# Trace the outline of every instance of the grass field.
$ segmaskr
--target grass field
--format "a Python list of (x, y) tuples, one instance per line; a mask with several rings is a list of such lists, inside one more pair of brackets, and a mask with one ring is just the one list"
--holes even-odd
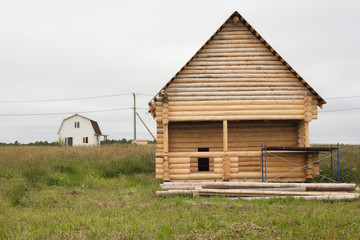
[[(356, 239), (360, 238), (360, 201), (348, 202), (328, 202), (295, 200), (290, 198), (248, 202), (218, 197), (206, 198), (178, 197), (156, 199), (155, 194), (160, 182), (154, 179), (154, 146), (111, 145), (98, 148), (86, 148), (15, 146), (0, 147), (0, 239), (153, 239), (216, 239), (227, 238), (234, 239), (241, 238), (256, 239), (260, 238), (271, 239), (321, 239), (325, 238)], [(341, 145), (341, 170), (347, 182), (359, 182), (360, 146)], [(329, 163), (325, 162), (322, 166), (322, 172), (327, 172)]]

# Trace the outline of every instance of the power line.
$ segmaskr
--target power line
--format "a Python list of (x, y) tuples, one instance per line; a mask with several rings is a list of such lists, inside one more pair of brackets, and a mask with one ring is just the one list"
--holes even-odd
[[(47, 102), (51, 102), (68, 101), (72, 101), (83, 100), (94, 99), (107, 98), (123, 96), (130, 95), (134, 93), (118, 93), (118, 94), (103, 95), (97, 96), (78, 97), (76, 98), (68, 98), (50, 99), (46, 99), (30, 100), (32, 99), (26, 100), (0, 100), (0, 103), (28, 103)], [(359, 96), (338, 97), (328, 98), (326, 99), (330, 100), (347, 99), (356, 98), (360, 98), (360, 94)], [(149, 96), (153, 97), (154, 96), (153, 94), (143, 93), (135, 93), (137, 95)]]
[(136, 93), (134, 94), (141, 95), (154, 97), (155, 95), (154, 94), (140, 93)]
[(359, 110), (360, 108), (360, 107), (355, 107), (357, 108), (352, 108), (342, 109), (338, 109), (330, 110), (318, 111), (322, 113), (323, 112), (335, 112), (344, 111)]
[[(74, 98), (70, 98), (52, 99), (48, 99), (30, 100), (4, 100), (0, 101), (0, 103), (28, 103), (45, 102), (49, 102), (66, 101), (70, 101), (83, 100), (92, 99), (107, 98), (123, 96), (130, 95), (133, 93), (120, 93), (118, 94), (105, 95), (95, 96), (91, 96)], [(152, 96), (154, 95), (143, 93), (135, 93), (135, 94), (147, 96)]]
[(332, 100), (343, 99), (356, 98), (360, 98), (360, 96), (349, 96), (347, 97), (339, 97), (327, 98), (327, 100)]
[[(16, 113), (0, 114), (0, 116), (43, 116), (60, 115), (71, 114), (80, 113), (78, 114), (88, 113), (107, 112), (116, 111), (129, 110), (134, 108), (129, 107), (131, 108), (117, 108), (113, 109), (95, 110), (88, 111), (72, 112), (64, 112), (46, 113)], [(137, 109), (148, 110), (145, 108), (139, 108)]]

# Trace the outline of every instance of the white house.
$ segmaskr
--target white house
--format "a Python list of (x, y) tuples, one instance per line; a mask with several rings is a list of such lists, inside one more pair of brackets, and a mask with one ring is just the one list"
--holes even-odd
[(100, 146), (100, 137), (102, 136), (106, 139), (107, 135), (102, 135), (101, 131), (97, 122), (85, 117), (78, 114), (75, 114), (63, 120), (58, 131), (59, 139), (69, 146)]

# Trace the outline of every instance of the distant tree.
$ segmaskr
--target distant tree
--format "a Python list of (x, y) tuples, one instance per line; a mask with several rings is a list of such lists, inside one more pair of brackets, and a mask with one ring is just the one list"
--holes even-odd
[(120, 139), (122, 140), (108, 139), (105, 141), (101, 141), (101, 144), (130, 144), (131, 142), (131, 140), (128, 140), (125, 138)]

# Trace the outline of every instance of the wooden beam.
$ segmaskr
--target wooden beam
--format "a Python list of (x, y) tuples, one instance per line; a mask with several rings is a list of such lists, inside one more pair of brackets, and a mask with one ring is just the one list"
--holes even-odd
[(163, 145), (164, 151), (166, 154), (169, 150), (169, 141), (168, 134), (169, 136), (168, 129), (168, 125), (169, 121), (168, 116), (168, 103), (166, 102), (167, 103), (163, 103), (162, 113), (163, 113), (162, 119), (163, 127)]
[(165, 153), (169, 152), (169, 139), (168, 135), (169, 137), (168, 130), (168, 124), (164, 124), (163, 132), (164, 130), (163, 137), (163, 145), (164, 151)]
[(169, 158), (168, 156), (164, 156), (163, 159), (164, 159), (163, 164), (163, 179), (164, 181), (168, 181), (170, 180), (169, 175), (170, 177), (169, 170)]
[(230, 175), (231, 171), (230, 173), (231, 168), (230, 163), (230, 155), (225, 154), (223, 157), (223, 181), (229, 181), (230, 179)]
[(223, 151), (226, 151), (224, 152), (228, 151), (228, 124), (227, 120), (223, 120)]
[(305, 147), (310, 147), (310, 143), (309, 128), (309, 122), (305, 122), (304, 124), (305, 132)]

